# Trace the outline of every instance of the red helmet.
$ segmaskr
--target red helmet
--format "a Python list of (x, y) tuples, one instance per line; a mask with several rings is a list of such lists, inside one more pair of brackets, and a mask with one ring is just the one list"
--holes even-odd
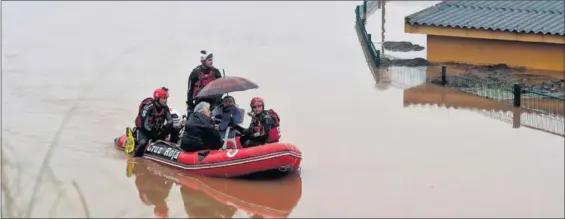
[(250, 105), (252, 108), (255, 105), (259, 105), (264, 106), (264, 100), (260, 97), (255, 97), (251, 100)]
[(165, 98), (169, 97), (168, 89), (165, 87), (160, 87), (162, 88), (157, 88), (153, 93), (153, 98), (156, 99), (161, 98)]

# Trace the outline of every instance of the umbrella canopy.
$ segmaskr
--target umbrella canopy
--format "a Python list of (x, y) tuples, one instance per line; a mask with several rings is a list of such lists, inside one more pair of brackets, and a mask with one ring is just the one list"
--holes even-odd
[(196, 98), (200, 98), (220, 95), (231, 92), (239, 91), (243, 91), (251, 89), (255, 89), (259, 87), (258, 85), (252, 82), (247, 79), (240, 77), (230, 76), (232, 77), (226, 77), (217, 79), (213, 81), (208, 84), (201, 90), (199, 92)]

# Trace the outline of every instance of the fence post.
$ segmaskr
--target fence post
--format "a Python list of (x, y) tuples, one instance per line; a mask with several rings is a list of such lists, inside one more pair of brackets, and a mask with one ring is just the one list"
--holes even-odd
[(367, 15), (367, 0), (363, 0), (363, 22), (366, 23)]
[(442, 65), (441, 72), (441, 83), (444, 87), (447, 83), (446, 78), (446, 66), (444, 65)]
[(355, 14), (356, 12), (357, 17), (359, 17), (360, 10), (360, 6), (358, 4), (355, 9)]
[(366, 41), (367, 39), (366, 45), (370, 55), (370, 57), (373, 61), (374, 63), (374, 58), (375, 56), (374, 51), (373, 51), (371, 46), (372, 40), (372, 34), (368, 33), (367, 32), (367, 36)]
[(376, 50), (376, 60), (377, 58), (376, 62), (376, 66), (379, 67), (380, 67), (380, 59), (381, 61), (380, 54), (380, 50)]
[(513, 84), (513, 92), (514, 96), (513, 101), (513, 106), (516, 107), (521, 107), (521, 85), (520, 83), (517, 83)]
[(513, 124), (512, 122), (513, 128), (520, 128), (521, 124), (521, 115), (522, 113), (520, 109), (514, 109), (513, 111), (512, 109), (513, 117)]

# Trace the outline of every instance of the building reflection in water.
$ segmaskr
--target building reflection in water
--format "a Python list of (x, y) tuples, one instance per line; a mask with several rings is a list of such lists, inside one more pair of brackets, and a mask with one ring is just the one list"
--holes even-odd
[(430, 84), (424, 84), (404, 90), (404, 107), (417, 106), (427, 106), (434, 105), (445, 108), (465, 109), (470, 110), (497, 120), (511, 124), (513, 128), (525, 127), (565, 137), (565, 119), (563, 115), (547, 114), (532, 111), (522, 108), (516, 108), (509, 105), (500, 103), (471, 95), (463, 92), (453, 90)]
[(382, 90), (386, 90), (391, 87), (404, 90), (413, 87), (426, 83), (426, 75), (427, 67), (410, 67), (392, 66), (390, 67), (385, 67), (377, 68), (372, 72), (375, 80), (377, 89)]

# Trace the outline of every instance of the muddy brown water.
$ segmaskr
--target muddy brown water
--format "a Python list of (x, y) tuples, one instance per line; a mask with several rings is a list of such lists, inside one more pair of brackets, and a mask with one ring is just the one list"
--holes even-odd
[[(513, 129), (504, 123), (471, 111), (434, 107), (404, 107), (402, 89), (378, 90), (365, 61), (353, 26), (355, 2), (2, 2), (2, 183), (13, 197), (12, 203), (2, 198), (3, 216), (62, 217), (154, 217), (154, 207), (141, 202), (134, 178), (125, 177), (126, 158), (112, 148), (112, 139), (123, 132), (125, 126), (132, 124), (137, 104), (157, 86), (166, 85), (171, 88), (170, 105), (183, 109), (188, 71), (197, 64), (199, 50), (206, 49), (216, 54), (216, 66), (225, 69), (227, 74), (247, 77), (261, 86), (258, 90), (234, 93), (237, 102), (245, 107), (252, 96), (260, 95), (266, 99), (266, 105), (281, 114), (283, 139), (299, 146), (304, 156), (301, 177), (301, 196), (287, 217), (563, 217), (564, 195), (564, 138), (527, 128)], [(170, 217), (187, 217), (184, 195), (176, 184), (166, 198)], [(204, 203), (209, 197), (192, 196), (192, 203)], [(249, 217), (244, 209), (238, 209), (234, 216)], [(50, 159), (43, 162), (51, 147)], [(403, 28), (386, 30), (393, 33)], [(34, 190), (38, 178), (39, 186)]]

